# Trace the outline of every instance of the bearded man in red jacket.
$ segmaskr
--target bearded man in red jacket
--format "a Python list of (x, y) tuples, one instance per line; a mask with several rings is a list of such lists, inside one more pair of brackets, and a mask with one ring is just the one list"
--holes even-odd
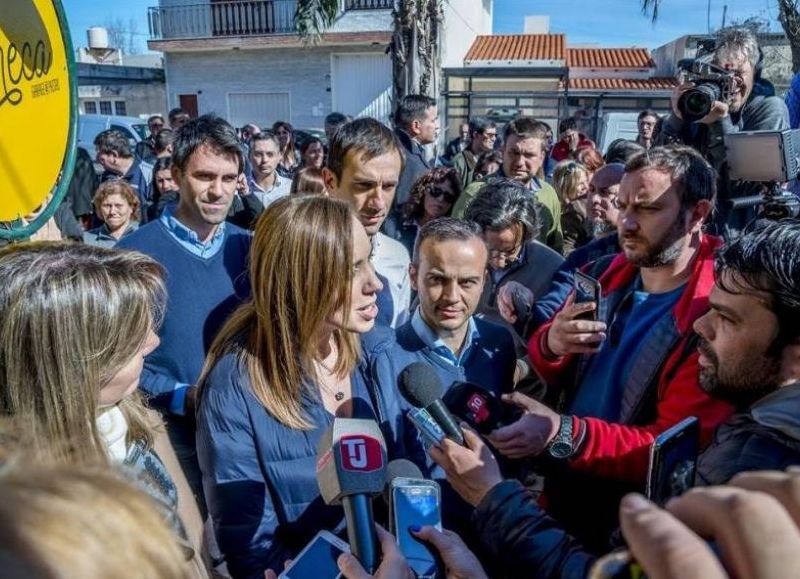
[[(633, 158), (627, 165), (617, 201), (621, 252), (589, 264), (584, 271), (601, 282), (600, 302), (575, 304), (571, 295), (561, 310), (532, 336), (528, 351), (534, 367), (558, 398), (557, 411), (518, 394), (513, 397), (524, 413), (516, 423), (495, 431), (490, 438), (497, 450), (511, 458), (545, 456), (546, 483), (545, 494), (548, 510), (589, 548), (601, 551), (607, 547), (609, 529), (614, 529), (619, 500), (625, 492), (644, 489), (650, 446), (657, 435), (689, 415), (700, 419), (701, 443), (707, 443), (715, 427), (731, 414), (732, 406), (710, 397), (698, 385), (698, 357), (693, 322), (709, 310), (708, 297), (714, 282), (713, 255), (721, 241), (702, 232), (703, 223), (713, 208), (716, 173), (698, 153), (685, 146), (658, 147)], [(592, 311), (597, 320), (585, 318)]]

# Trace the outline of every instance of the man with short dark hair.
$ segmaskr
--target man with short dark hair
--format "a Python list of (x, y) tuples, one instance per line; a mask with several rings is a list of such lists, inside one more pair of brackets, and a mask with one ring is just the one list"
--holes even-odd
[(474, 181), (474, 173), (478, 157), (483, 153), (493, 150), (495, 141), (497, 137), (497, 130), (496, 125), (493, 121), (481, 119), (473, 119), (469, 125), (469, 143), (466, 149), (455, 155), (453, 159), (453, 167), (457, 172), (462, 185), (462, 190), (467, 188)]
[(635, 142), (645, 148), (645, 150), (649, 150), (654, 145), (655, 132), (659, 119), (658, 114), (648, 108), (640, 112), (637, 118), (637, 125), (638, 135)]
[(197, 383), (208, 348), (230, 313), (250, 295), (247, 267), (251, 237), (247, 232), (225, 221), (232, 203), (243, 167), (243, 161), (235, 131), (225, 120), (207, 114), (187, 123), (177, 132), (173, 155), (172, 176), (180, 192), (177, 206), (167, 205), (160, 217), (120, 240), (116, 247), (136, 250), (151, 256), (165, 268), (168, 294), (167, 308), (158, 331), (161, 343), (145, 360), (140, 386), (154, 406), (165, 413), (167, 429), (190, 484), (200, 503), (204, 505), (200, 473), (194, 447), (194, 403), (197, 393)]
[(699, 483), (710, 485), (724, 483), (739, 472), (758, 469), (781, 470), (800, 463), (800, 368), (797, 361), (800, 348), (800, 219), (787, 219), (776, 222), (763, 222), (721, 249), (715, 259), (715, 286), (709, 298), (711, 310), (694, 322), (694, 330), (699, 336), (699, 379), (701, 388), (711, 396), (729, 401), (736, 407), (736, 413), (718, 428), (710, 445), (699, 458), (697, 477)]
[(180, 107), (177, 107), (170, 110), (168, 114), (168, 119), (170, 127), (173, 131), (176, 131), (190, 120), (190, 116), (187, 111)]
[(485, 282), (488, 254), (479, 225), (471, 222), (442, 217), (425, 224), (420, 230), (409, 269), (412, 286), (418, 293), (419, 306), (408, 323), (396, 328), (397, 344), (389, 350), (379, 366), (386, 386), (395, 385), (400, 372), (409, 364), (416, 361), (430, 363), (439, 375), (446, 390), (454, 382), (467, 381), (479, 384), (497, 394), (512, 390), (516, 361), (513, 339), (509, 331), (490, 322), (474, 317), (482, 295)]
[(130, 149), (130, 143), (127, 137), (117, 130), (109, 129), (98, 134), (94, 140), (96, 152), (96, 161), (105, 169), (101, 177), (101, 182), (119, 179), (125, 180), (135, 189), (140, 201), (142, 223), (146, 221), (147, 210), (151, 201), (152, 166), (134, 157)]
[(289, 195), (291, 186), (291, 180), (281, 177), (276, 171), (281, 159), (280, 144), (276, 135), (270, 131), (266, 131), (251, 135), (249, 142), (249, 154), (252, 174), (248, 181), (249, 194), (255, 195), (265, 208), (275, 201), (284, 196)]
[(324, 126), (324, 130), (328, 143), (332, 140), (334, 135), (338, 128), (350, 121), (347, 115), (339, 112), (331, 112), (325, 117)]
[(394, 117), (395, 133), (399, 142), (404, 149), (406, 162), (398, 184), (394, 207), (396, 214), (408, 200), (411, 189), (419, 177), (431, 168), (424, 151), (423, 147), (436, 141), (439, 131), (439, 122), (436, 102), (433, 98), (422, 95), (408, 95), (399, 102)]
[(532, 195), (540, 205), (540, 229), (538, 239), (556, 251), (560, 253), (563, 246), (563, 235), (561, 231), (561, 203), (554, 189), (544, 181), (543, 165), (546, 153), (548, 125), (529, 117), (521, 117), (508, 123), (504, 128), (503, 161), (501, 169), (479, 182), (475, 182), (462, 192), (461, 196), (452, 208), (451, 215), (455, 217), (463, 217), (468, 206), (484, 185), (498, 179), (512, 179), (522, 184)]
[(579, 132), (576, 118), (571, 117), (562, 120), (559, 124), (559, 140), (552, 148), (550, 155), (557, 163), (570, 158), (574, 159), (578, 151), (584, 148), (594, 148), (594, 143), (584, 134)]
[(149, 163), (153, 163), (156, 157), (155, 144), (155, 140), (158, 135), (164, 128), (164, 118), (159, 114), (148, 117), (147, 123), (149, 133), (147, 137), (136, 145), (136, 156), (140, 159)]
[(330, 142), (326, 165), (323, 169), (323, 178), (330, 195), (350, 203), (370, 238), (373, 248), (372, 262), (385, 288), (378, 294), (379, 317), (377, 322), (394, 327), (403, 323), (407, 319), (410, 300), (410, 288), (408, 274), (409, 255), (406, 249), (400, 242), (379, 231), (391, 209), (404, 160), (400, 145), (391, 130), (375, 119), (362, 118), (345, 124), (338, 129)]
[[(693, 322), (706, 312), (713, 279), (713, 254), (720, 241), (703, 233), (702, 224), (712, 209), (715, 189), (715, 173), (699, 154), (687, 147), (663, 147), (635, 157), (627, 165), (616, 203), (620, 211), (618, 229), (622, 252), (589, 264), (583, 272), (600, 281), (600, 303), (575, 303), (572, 295), (553, 319), (539, 328), (529, 342), (529, 356), (538, 374), (562, 397), (558, 413), (532, 400), (526, 403), (523, 420), (495, 432), (491, 439), (497, 449), (511, 458), (549, 454), (557, 467), (548, 477), (547, 490), (552, 512), (592, 548), (604, 544), (616, 517), (616, 507), (623, 492), (630, 488), (621, 480), (641, 485), (645, 481), (650, 445), (656, 436), (681, 419), (691, 415), (699, 417), (702, 442), (708, 440), (714, 428), (731, 414), (730, 406), (708, 396), (698, 385), (698, 355), (690, 336)], [(594, 311), (598, 321), (584, 317)], [(585, 488), (594, 488), (590, 498)]]

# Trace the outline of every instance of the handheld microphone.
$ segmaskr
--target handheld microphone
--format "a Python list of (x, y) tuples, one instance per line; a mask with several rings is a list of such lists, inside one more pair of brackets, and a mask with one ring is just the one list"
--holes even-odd
[(453, 415), (467, 423), (480, 434), (487, 435), (497, 428), (504, 425), (504, 411), (503, 406), (494, 393), (478, 385), (467, 382), (461, 382), (451, 386), (441, 399)]
[(385, 443), (378, 424), (372, 420), (335, 418), (333, 423), (321, 438), (317, 456), (317, 480), (322, 497), (326, 504), (342, 504), (346, 519), (348, 540), (352, 552), (369, 574), (374, 574), (379, 562), (379, 551), (371, 500), (372, 496), (381, 494), (385, 486), (387, 456)]
[(443, 388), (436, 372), (427, 364), (420, 362), (414, 362), (402, 370), (398, 379), (398, 386), (402, 395), (411, 405), (426, 410), (446, 435), (459, 445), (464, 446), (465, 442), (460, 428), (441, 399)]

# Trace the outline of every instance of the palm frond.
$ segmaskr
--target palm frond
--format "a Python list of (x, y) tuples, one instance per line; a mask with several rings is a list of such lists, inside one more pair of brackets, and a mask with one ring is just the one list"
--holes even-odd
[(644, 15), (652, 15), (652, 22), (655, 23), (658, 17), (658, 11), (662, 0), (642, 0), (642, 11)]
[(298, 0), (295, 15), (296, 30), (301, 38), (306, 41), (316, 42), (324, 32), (333, 24), (339, 13), (340, 4), (338, 0)]

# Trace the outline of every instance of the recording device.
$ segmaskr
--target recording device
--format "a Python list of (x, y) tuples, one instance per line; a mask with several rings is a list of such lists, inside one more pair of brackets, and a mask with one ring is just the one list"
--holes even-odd
[(377, 568), (379, 560), (379, 551), (371, 500), (372, 496), (380, 494), (383, 490), (386, 478), (386, 446), (378, 424), (372, 420), (336, 418), (320, 440), (317, 457), (317, 480), (321, 495), (326, 504), (342, 504), (346, 518), (348, 540), (352, 552), (369, 574), (373, 574)]
[(714, 52), (716, 48), (716, 40), (712, 38), (698, 41), (698, 56), (693, 59), (684, 59), (678, 62), (678, 68), (683, 72), (683, 83), (693, 83), (693, 87), (682, 93), (677, 104), (678, 109), (683, 119), (689, 122), (696, 122), (708, 115), (715, 101), (728, 102), (736, 90), (736, 82), (734, 73), (712, 63)]
[(451, 386), (441, 399), (453, 415), (468, 424), (480, 434), (487, 435), (494, 430), (503, 425), (505, 412), (503, 405), (493, 392), (475, 384), (467, 382), (460, 382)]
[(577, 270), (574, 275), (575, 304), (579, 304), (593, 302), (598, 306), (592, 311), (582, 313), (574, 318), (595, 321), (598, 319), (598, 310), (601, 291), (601, 283), (596, 279)]
[(400, 549), (418, 579), (430, 579), (437, 576), (439, 569), (438, 555), (428, 545), (412, 536), (409, 530), (411, 526), (415, 525), (420, 527), (429, 525), (441, 530), (441, 492), (438, 483), (423, 478), (418, 468), (409, 461), (400, 459), (388, 464), (387, 491), (389, 495), (390, 517), (392, 529)]
[(350, 552), (349, 545), (328, 531), (319, 532), (303, 550), (295, 557), (290, 565), (279, 575), (279, 579), (339, 579), (342, 575), (338, 567), (337, 560), (341, 554)]
[(699, 440), (699, 423), (696, 417), (692, 416), (686, 418), (657, 436), (650, 449), (650, 459), (646, 489), (646, 496), (659, 506), (664, 506), (669, 499), (679, 496), (694, 486)]
[(415, 407), (424, 409), (432, 418), (445, 434), (449, 438), (460, 445), (465, 446), (463, 435), (459, 426), (441, 399), (443, 388), (438, 376), (433, 368), (423, 362), (414, 362), (402, 370), (398, 378), (398, 387), (405, 400)]
[(798, 178), (800, 171), (800, 130), (788, 129), (779, 131), (749, 131), (729, 134), (725, 136), (726, 153), (730, 180), (761, 183), (764, 187), (764, 194), (735, 198), (729, 201), (731, 209), (741, 209), (763, 204), (763, 214), (767, 219), (776, 220), (800, 216), (800, 200), (792, 193), (781, 189), (781, 184)]
[(431, 446), (436, 445), (442, 442), (445, 437), (445, 433), (439, 426), (429, 413), (424, 408), (412, 408), (407, 414), (408, 418), (416, 428), (422, 437), (426, 452)]

